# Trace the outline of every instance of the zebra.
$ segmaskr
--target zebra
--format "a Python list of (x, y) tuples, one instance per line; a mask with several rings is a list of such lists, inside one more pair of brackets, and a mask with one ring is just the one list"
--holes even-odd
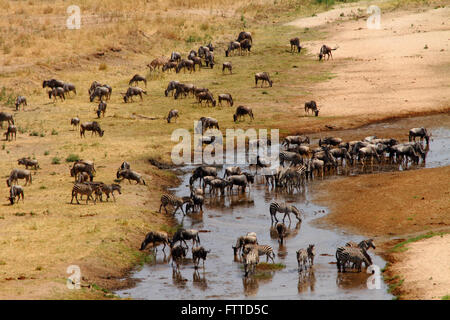
[(277, 223), (278, 221), (277, 217), (276, 219), (276, 214), (277, 212), (284, 213), (283, 220), (283, 224), (286, 216), (288, 217), (290, 222), (291, 222), (290, 213), (294, 214), (298, 220), (298, 221), (302, 221), (301, 215), (305, 215), (301, 209), (298, 209), (294, 206), (283, 203), (281, 204), (277, 202), (272, 202), (269, 208), (270, 212), (272, 225), (274, 222), (274, 218)]
[(284, 166), (284, 162), (287, 161), (289, 161), (291, 166), (303, 164), (303, 158), (300, 154), (296, 152), (283, 151), (279, 153), (279, 155), (280, 165)]
[[(100, 186), (99, 185), (84, 183), (75, 183), (72, 190), (72, 195), (71, 203), (72, 205), (73, 201), (74, 196), (78, 204), (80, 204), (77, 197), (78, 194), (85, 195), (87, 195), (86, 202), (88, 205), (88, 201), (91, 195), (98, 190)], [(96, 198), (93, 200), (95, 205), (96, 202)]]
[(373, 239), (368, 239), (366, 240), (362, 240), (361, 242), (357, 243), (356, 243), (352, 241), (347, 242), (345, 246), (348, 247), (360, 248), (366, 257), (370, 264), (372, 264), (372, 260), (368, 253), (366, 252), (371, 248), (376, 249)]
[(345, 267), (348, 262), (354, 263), (352, 264), (357, 267), (358, 272), (361, 272), (361, 266), (364, 261), (366, 266), (372, 265), (367, 258), (362, 249), (358, 248), (341, 246), (337, 248), (335, 256), (336, 256), (338, 272), (341, 272), (341, 266), (344, 273), (345, 271)]
[(258, 249), (256, 248), (251, 249), (248, 253), (244, 255), (244, 265), (245, 277), (247, 277), (250, 271), (253, 272), (254, 272), (255, 269), (257, 264), (259, 263), (259, 256)]
[(247, 254), (252, 250), (255, 248), (258, 250), (258, 255), (261, 256), (266, 255), (266, 261), (267, 263), (270, 257), (271, 260), (273, 264), (275, 255), (273, 249), (270, 245), (248, 244), (245, 244), (242, 251), (242, 256), (246, 255)]
[(296, 253), (298, 264), (298, 271), (301, 272), (304, 268), (306, 271), (307, 266), (306, 265), (308, 261), (308, 253), (306, 249), (299, 249)]
[(185, 213), (183, 209), (183, 205), (186, 203), (190, 203), (193, 207), (193, 203), (192, 199), (188, 198), (184, 198), (182, 199), (173, 195), (169, 194), (163, 194), (161, 197), (161, 204), (159, 210), (160, 213), (163, 206), (167, 214), (168, 212), (166, 206), (169, 204), (173, 206), (175, 209), (173, 213), (175, 215), (176, 211), (180, 208), (183, 213), (184, 216), (186, 214)]
[(245, 236), (241, 236), (237, 238), (235, 246), (232, 246), (233, 251), (235, 256), (241, 251), (242, 251), (245, 245), (248, 244), (258, 244), (256, 234), (254, 233), (249, 233)]

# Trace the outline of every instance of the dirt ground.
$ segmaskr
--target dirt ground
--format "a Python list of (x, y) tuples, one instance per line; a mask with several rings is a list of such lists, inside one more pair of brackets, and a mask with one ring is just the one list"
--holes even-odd
[[(358, 3), (345, 6), (309, 18), (296, 20), (289, 24), (302, 28), (325, 25), (329, 35), (324, 41), (305, 42), (305, 47), (318, 53), (322, 43), (338, 50), (332, 52), (334, 59), (323, 62), (333, 64), (333, 72), (337, 76), (327, 82), (320, 82), (312, 91), (312, 98), (317, 101), (322, 116), (342, 116), (349, 117), (348, 124), (353, 126), (393, 115), (406, 115), (427, 111), (448, 109), (450, 105), (449, 100), (450, 86), (449, 82), (450, 64), (450, 8), (413, 9), (409, 11), (384, 13), (381, 2), (381, 29), (367, 29), (366, 19), (352, 19), (356, 14), (366, 14), (367, 5)], [(338, 22), (342, 19), (348, 20), (345, 22)]]

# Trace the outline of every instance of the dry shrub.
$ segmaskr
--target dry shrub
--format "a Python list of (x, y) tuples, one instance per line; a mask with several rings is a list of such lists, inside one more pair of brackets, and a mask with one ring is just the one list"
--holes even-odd
[(99, 66), (99, 70), (103, 70), (101, 71), (107, 70), (107, 66), (106, 63), (101, 63)]

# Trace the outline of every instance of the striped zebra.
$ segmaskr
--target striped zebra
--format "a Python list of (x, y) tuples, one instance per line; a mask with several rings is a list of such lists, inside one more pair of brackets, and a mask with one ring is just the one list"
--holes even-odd
[(350, 247), (343, 247), (338, 247), (335, 256), (336, 256), (338, 272), (341, 272), (341, 266), (344, 273), (345, 271), (345, 267), (348, 262), (354, 263), (352, 264), (356, 266), (358, 272), (361, 272), (361, 266), (364, 261), (366, 266), (372, 265), (364, 254), (362, 249), (358, 248)]
[(248, 276), (249, 272), (254, 272), (257, 264), (259, 263), (259, 254), (257, 249), (255, 248), (251, 250), (243, 257), (244, 262), (244, 266), (245, 276), (246, 278)]
[(298, 221), (302, 222), (302, 217), (304, 214), (302, 210), (298, 209), (294, 206), (290, 205), (288, 205), (285, 203), (272, 202), (269, 209), (270, 210), (271, 220), (273, 225), (274, 221), (274, 218), (277, 223), (278, 221), (277, 217), (276, 219), (276, 214), (277, 212), (282, 213), (284, 213), (283, 220), (283, 224), (285, 219), (286, 215), (289, 219), (289, 222), (291, 222), (290, 213), (294, 214), (298, 220)]
[[(86, 200), (86, 204), (88, 204), (88, 201), (92, 194), (100, 188), (100, 186), (95, 184), (83, 183), (75, 183), (72, 190), (72, 195), (71, 203), (72, 205), (73, 201), (74, 196), (78, 204), (80, 204), (77, 198), (78, 194), (87, 196)], [(96, 202), (96, 198), (93, 200), (95, 205)]]
[(110, 197), (110, 193), (113, 197), (115, 203), (116, 199), (114, 195), (114, 191), (117, 191), (120, 195), (121, 193), (121, 186), (117, 184), (105, 185), (107, 184), (101, 184), (100, 187), (98, 194), (100, 201), (104, 201), (102, 199), (102, 195), (104, 192), (107, 196), (107, 201), (108, 201)]
[(258, 250), (258, 255), (261, 256), (266, 255), (266, 261), (267, 263), (270, 257), (271, 260), (273, 264), (275, 255), (273, 249), (270, 245), (269, 245), (249, 244), (245, 244), (242, 253), (243, 256), (249, 253), (251, 250), (256, 249)]
[(173, 213), (174, 215), (179, 208), (180, 208), (183, 213), (184, 216), (186, 214), (185, 213), (183, 209), (183, 205), (189, 202), (192, 206), (193, 204), (192, 200), (188, 197), (183, 198), (183, 199), (170, 194), (163, 194), (161, 197), (161, 204), (159, 210), (160, 213), (163, 206), (167, 214), (168, 212), (166, 206), (169, 204), (173, 206), (175, 209)]
[(303, 164), (303, 158), (300, 154), (296, 152), (283, 151), (279, 153), (279, 157), (280, 165), (283, 166), (284, 166), (284, 162), (286, 161), (290, 162), (290, 166), (298, 165)]
[[(366, 239), (368, 240), (363, 240), (359, 243), (358, 244), (355, 242), (351, 241), (347, 242), (345, 246), (347, 247), (360, 248), (370, 264), (372, 264), (372, 260), (370, 256), (367, 252), (367, 250), (369, 250), (371, 248), (376, 249), (373, 239)], [(356, 265), (353, 265), (353, 269), (355, 266)]]
[(299, 249), (296, 253), (298, 264), (298, 270), (299, 272), (303, 271), (303, 269), (307, 270), (308, 254), (308, 253), (306, 249)]

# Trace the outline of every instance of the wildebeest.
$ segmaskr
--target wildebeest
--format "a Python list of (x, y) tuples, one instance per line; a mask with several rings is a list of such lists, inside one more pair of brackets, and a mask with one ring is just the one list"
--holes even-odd
[(207, 176), (210, 176), (217, 177), (217, 170), (215, 167), (203, 166), (199, 166), (201, 167), (197, 167), (193, 172), (191, 178), (190, 176), (189, 184), (192, 185), (198, 179), (200, 179), (200, 183), (201, 183), (203, 178)]
[(23, 107), (24, 105), (27, 106), (27, 102), (26, 97), (22, 96), (18, 96), (15, 101), (15, 102), (16, 111), (18, 111), (21, 104), (22, 105), (22, 109), (24, 109)]
[(6, 141), (12, 141), (13, 136), (16, 141), (16, 136), (17, 130), (16, 126), (12, 124), (9, 124), (6, 132), (4, 133)]
[(301, 135), (297, 135), (295, 136), (288, 136), (283, 139), (282, 146), (286, 146), (289, 147), (291, 143), (292, 144), (300, 145), (303, 144), (309, 144), (310, 142), (310, 140), (308, 136)]
[(202, 58), (205, 58), (207, 53), (211, 52), (210, 51), (209, 47), (205, 46), (200, 46), (198, 50), (198, 56)]
[(152, 243), (152, 248), (155, 248), (157, 251), (157, 246), (161, 244), (165, 245), (164, 246), (162, 250), (164, 251), (166, 245), (169, 245), (169, 237), (167, 233), (163, 231), (150, 231), (146, 236), (142, 243), (141, 244), (140, 250), (145, 250), (145, 249), (148, 245), (148, 244)]
[(300, 41), (301, 40), (297, 37), (294, 38), (290, 39), (291, 52), (295, 51), (296, 47), (298, 51), (299, 54), (301, 50)]
[(250, 32), (249, 32), (244, 31), (240, 32), (237, 39), (235, 40), (239, 42), (240, 42), (244, 40), (245, 39), (249, 39), (252, 43), (252, 36)]
[(96, 111), (97, 116), (99, 119), (102, 113), (104, 118), (105, 115), (107, 104), (105, 101), (101, 100)]
[(251, 108), (250, 107), (242, 106), (238, 106), (236, 109), (235, 113), (233, 116), (234, 123), (235, 122), (237, 122), (237, 120), (242, 118), (243, 116), (248, 115), (249, 115), (250, 119), (253, 120), (254, 120), (254, 116)]
[(240, 42), (240, 50), (242, 55), (242, 52), (247, 52), (247, 54), (250, 54), (252, 45), (252, 42), (248, 39), (246, 39)]
[(123, 93), (122, 93), (124, 101), (126, 104), (130, 99), (132, 103), (133, 101), (132, 97), (138, 95), (140, 96), (142, 102), (143, 99), (142, 94), (148, 95), (147, 94), (147, 92), (141, 88), (137, 87), (129, 87), (124, 95)]
[(186, 67), (192, 74), (192, 71), (195, 71), (195, 65), (193, 61), (191, 60), (184, 60), (184, 59), (179, 62), (176, 68), (176, 74), (177, 72), (178, 74), (183, 67), (184, 72), (186, 72)]
[(239, 50), (239, 54), (240, 52), (241, 46), (240, 42), (236, 41), (233, 41), (229, 43), (228, 47), (225, 51), (226, 58), (232, 55), (230, 54), (234, 52), (234, 50)]
[(54, 101), (56, 101), (56, 97), (59, 97), (61, 101), (65, 100), (65, 92), (63, 88), (61, 87), (60, 87), (51, 88), (53, 89), (48, 92), (49, 99), (54, 98)]
[(429, 139), (431, 135), (431, 134), (429, 135), (426, 128), (420, 127), (422, 128), (413, 128), (409, 130), (409, 141), (415, 141), (416, 137), (420, 137), (420, 141), (422, 141), (424, 138), (426, 141), (427, 146), (429, 143)]
[(332, 50), (334, 50), (338, 49), (338, 47), (334, 48), (330, 48), (329, 46), (323, 45), (320, 50), (319, 57), (319, 61), (327, 55), (328, 57), (327, 61), (328, 59), (329, 61), (330, 55), (333, 60), (332, 54)]
[(17, 197), (17, 202), (21, 201), (20, 200), (20, 198), (21, 196), (24, 203), (24, 191), (22, 186), (18, 185), (12, 185), (10, 188), (10, 195), (8, 199), (9, 199), (12, 206), (15, 202)]
[(73, 117), (75, 118), (71, 118), (71, 124), (74, 128), (75, 126), (75, 129), (78, 129), (80, 123), (80, 119), (77, 117)]
[(242, 251), (245, 245), (248, 244), (258, 244), (257, 238), (255, 233), (253, 232), (251, 233), (247, 233), (247, 235), (238, 237), (236, 241), (236, 242), (235, 246), (232, 246), (233, 251), (235, 257), (241, 251)]
[(177, 242), (180, 242), (180, 246), (183, 242), (188, 248), (188, 246), (186, 242), (188, 240), (192, 240), (192, 246), (195, 246), (196, 244), (200, 244), (199, 232), (195, 229), (189, 229), (179, 228), (174, 234), (172, 238), (173, 239), (169, 239), (169, 243), (172, 248)]
[(269, 74), (266, 72), (262, 72), (260, 73), (256, 73), (255, 76), (255, 86), (257, 86), (258, 81), (261, 80), (261, 87), (263, 86), (264, 82), (267, 82), (271, 88), (274, 81), (270, 80)]
[(79, 160), (75, 162), (70, 170), (71, 177), (74, 177), (76, 182), (78, 180), (77, 177), (80, 173), (84, 172), (88, 174), (90, 178), (90, 181), (93, 181), (93, 178), (96, 171), (94, 167), (94, 163), (90, 161)]
[(205, 61), (206, 67), (210, 67), (211, 69), (213, 68), (215, 64), (214, 53), (209, 51), (208, 50), (205, 54)]
[(17, 183), (18, 181), (18, 179), (25, 179), (26, 181), (25, 185), (29, 184), (28, 183), (32, 184), (32, 176), (30, 171), (25, 169), (18, 169), (16, 168), (11, 171), (9, 176), (7, 180), (6, 179), (7, 185), (9, 188), (13, 183)]
[(170, 58), (171, 61), (175, 61), (179, 62), (181, 59), (181, 54), (178, 52), (172, 52)]
[(98, 86), (94, 88), (90, 95), (90, 102), (93, 102), (96, 97), (98, 97), (101, 102), (105, 96), (106, 100), (108, 100), (110, 96), (111, 92), (111, 90), (105, 86)]
[(179, 269), (179, 265), (183, 260), (186, 256), (186, 248), (185, 248), (180, 245), (176, 245), (176, 246), (171, 247), (171, 253), (169, 259), (173, 260), (172, 261), (172, 266), (173, 268), (173, 263), (175, 260), (176, 265), (176, 269)]
[(233, 104), (233, 100), (231, 94), (227, 93), (223, 94), (219, 94), (218, 97), (220, 107), (222, 104), (222, 100), (227, 101), (230, 107), (231, 106), (232, 108)]
[(198, 268), (198, 265), (201, 258), (203, 261), (203, 268), (208, 252), (209, 254), (210, 250), (204, 250), (206, 249), (202, 246), (198, 247), (192, 247), (192, 257), (195, 268)]
[(224, 62), (223, 65), (222, 69), (222, 73), (224, 73), (225, 69), (227, 69), (231, 72), (229, 73), (232, 74), (232, 63), (230, 62)]
[(25, 157), (23, 158), (18, 159), (18, 164), (21, 165), (25, 165), (26, 169), (28, 169), (28, 167), (33, 167), (36, 171), (39, 167), (39, 165), (37, 160), (35, 159), (31, 159), (30, 157), (26, 158)]
[(172, 61), (168, 61), (170, 62), (165, 63), (162, 68), (162, 71), (165, 72), (166, 70), (170, 70), (169, 71), (173, 69), (176, 69), (177, 65), (177, 62)]
[(207, 104), (208, 107), (210, 103), (211, 103), (214, 108), (216, 105), (216, 101), (213, 96), (211, 92), (207, 91), (203, 91), (205, 92), (200, 92), (197, 96), (198, 103), (203, 104), (201, 103), (205, 100)]
[(91, 137), (94, 133), (97, 134), (101, 137), (103, 137), (104, 133), (104, 130), (102, 130), (98, 122), (94, 121), (92, 122), (85, 122), (80, 125), (80, 137), (85, 137), (85, 131), (91, 131)]
[(175, 118), (175, 120), (179, 117), (179, 113), (178, 110), (174, 109), (171, 109), (169, 112), (168, 116), (167, 117), (167, 122), (170, 123), (172, 118)]
[(13, 116), (12, 114), (5, 112), (0, 112), (0, 127), (3, 128), (3, 122), (6, 121), (9, 123), (7, 124), (13, 124), (14, 126), (14, 121)]
[(129, 84), (131, 87), (133, 84), (133, 83), (137, 85), (140, 81), (144, 82), (145, 86), (147, 86), (147, 81), (145, 77), (138, 74), (136, 74), (130, 79)]
[(122, 180), (127, 179), (131, 185), (131, 180), (137, 181), (136, 182), (136, 184), (140, 184), (142, 181), (142, 184), (146, 185), (146, 183), (145, 181), (140, 174), (130, 169), (121, 169), (117, 171), (116, 175), (117, 179), (122, 179), (119, 181), (124, 181)]
[(286, 237), (287, 229), (287, 228), (284, 223), (278, 222), (276, 225), (276, 230), (278, 235), (279, 241), (280, 244), (283, 245), (284, 238)]
[(227, 178), (227, 180), (229, 183), (229, 192), (231, 193), (234, 186), (235, 185), (239, 186), (238, 187), (238, 191), (239, 193), (239, 188), (242, 188), (242, 192), (244, 193), (246, 188), (250, 183), (254, 183), (254, 176), (250, 174), (246, 173), (241, 173), (243, 174), (236, 175), (232, 175)]
[(323, 146), (330, 145), (336, 146), (342, 143), (342, 139), (337, 137), (326, 137), (322, 139), (319, 139), (319, 146)]
[(180, 83), (179, 81), (172, 81), (174, 80), (170, 81), (165, 91), (165, 93), (164, 91), (166, 97), (168, 96), (169, 92), (172, 92), (172, 96), (173, 94), (174, 93), (171, 91), (175, 90)]
[(305, 113), (307, 113), (308, 114), (310, 110), (313, 112), (316, 117), (317, 117), (319, 113), (319, 108), (318, 110), (317, 105), (315, 101), (310, 101), (305, 103)]
[(63, 88), (65, 93), (69, 94), (69, 92), (73, 91), (76, 95), (76, 88), (74, 84), (70, 83), (64, 83)]
[(51, 80), (44, 80), (43, 83), (43, 88), (48, 87), (52, 89), (58, 87), (59, 87), (63, 88), (64, 84), (64, 82), (59, 80), (53, 79), (49, 79)]

